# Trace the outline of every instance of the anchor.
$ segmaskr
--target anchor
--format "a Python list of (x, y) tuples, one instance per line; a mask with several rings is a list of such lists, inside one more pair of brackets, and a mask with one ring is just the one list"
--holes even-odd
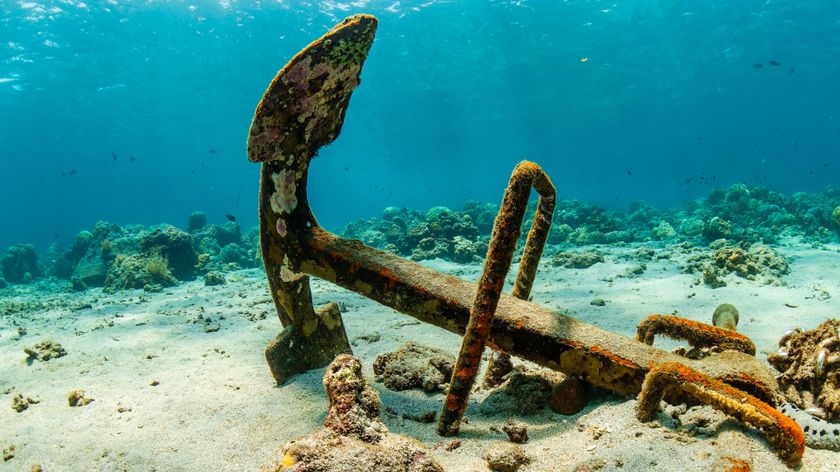
[[(248, 160), (261, 163), (259, 203), (260, 243), (269, 286), (283, 330), (264, 350), (274, 380), (281, 385), (297, 373), (325, 366), (340, 354), (352, 352), (336, 302), (315, 309), (308, 277), (314, 276), (338, 285), (419, 320), (465, 336), (438, 428), (440, 434), (456, 434), (485, 345), (505, 356), (516, 356), (619, 394), (639, 396), (637, 415), (643, 422), (653, 419), (660, 400), (676, 401), (685, 399), (710, 405), (762, 431), (783, 460), (792, 466), (798, 464), (804, 450), (804, 436), (799, 426), (772, 407), (783, 400), (771, 370), (754, 357), (755, 348), (750, 339), (736, 332), (672, 316), (654, 315), (640, 324), (636, 340), (612, 333), (527, 300), (550, 225), (554, 202), (554, 186), (535, 163), (523, 162), (515, 168), (494, 226), (483, 274), (478, 284), (438, 272), (400, 257), (330, 233), (319, 225), (307, 203), (308, 166), (319, 150), (339, 137), (353, 90), (359, 85), (361, 70), (374, 39), (378, 19), (367, 14), (348, 17), (296, 55), (277, 73), (256, 109), (247, 141)], [(526, 244), (512, 296), (502, 293), (532, 185), (541, 197)], [(651, 346), (657, 334), (686, 340), (698, 347), (717, 347), (720, 351), (700, 359), (692, 359)]]

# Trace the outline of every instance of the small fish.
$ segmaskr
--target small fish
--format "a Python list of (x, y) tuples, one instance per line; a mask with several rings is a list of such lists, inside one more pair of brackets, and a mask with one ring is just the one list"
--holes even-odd
[(218, 150), (211, 148), (210, 150), (209, 148), (209, 153), (212, 154), (218, 154), (219, 152)]
[(626, 170), (626, 172), (628, 176), (632, 176), (632, 172), (630, 170)]
[(111, 152), (112, 156), (112, 160), (114, 161), (117, 161), (118, 159), (117, 154), (113, 151)]
[(129, 160), (132, 162), (136, 161), (136, 158), (132, 156), (131, 157), (130, 155)]
[(75, 175), (77, 173), (76, 169), (71, 169), (68, 174), (69, 175)]
[(796, 71), (796, 69), (792, 67), (791, 67), (788, 72), (788, 75), (793, 75)]
[(754, 63), (752, 67), (755, 69), (761, 69), (763, 68), (763, 64), (759, 63)]
[(232, 222), (236, 222), (236, 217), (230, 214), (225, 214), (225, 216), (228, 220)]
[(346, 171), (348, 171), (350, 168), (347, 166), (345, 166), (343, 170)]
[(767, 63), (771, 66), (781, 66), (781, 63), (775, 60), (771, 60)]

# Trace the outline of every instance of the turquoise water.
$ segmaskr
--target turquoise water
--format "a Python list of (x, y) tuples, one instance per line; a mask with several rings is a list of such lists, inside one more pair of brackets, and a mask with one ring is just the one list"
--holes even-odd
[(840, 61), (840, 8), (835, 1), (457, 1), (357, 1), (353, 2), (229, 1), (0, 1), (0, 201), (0, 247), (19, 242), (68, 244), (76, 233), (102, 219), (121, 224), (184, 223), (189, 212), (202, 209), (215, 224), (231, 213), (245, 227), (256, 224), (257, 166), (246, 161), (244, 143), (253, 110), (272, 76), (292, 55), (343, 17), (364, 11), (380, 18), (378, 35), (349, 110), (342, 136), (315, 161), (310, 186), (315, 214), (326, 227), (338, 229), (354, 218), (378, 215), (389, 204), (422, 209), (441, 204), (458, 209), (467, 198), (497, 202), (513, 164), (524, 158), (539, 162), (555, 180), (559, 195), (622, 210), (638, 199), (660, 206), (677, 206), (735, 181), (763, 185), (783, 192), (816, 191), (836, 181), (840, 157)]

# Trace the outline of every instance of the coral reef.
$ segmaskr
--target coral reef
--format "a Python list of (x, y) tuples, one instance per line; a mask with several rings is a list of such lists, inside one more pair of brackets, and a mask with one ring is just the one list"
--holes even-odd
[(38, 256), (33, 245), (29, 244), (19, 244), (8, 248), (0, 261), (2, 268), (2, 275), (8, 282), (17, 283), (28, 283), (34, 278), (42, 276), (42, 272), (38, 264)]
[(61, 357), (67, 354), (66, 350), (57, 342), (50, 340), (45, 340), (41, 342), (29, 347), (24, 348), (24, 351), (27, 355), (29, 360), (36, 360), (44, 362)]
[(713, 253), (700, 253), (690, 257), (684, 269), (686, 273), (702, 273), (704, 283), (713, 288), (726, 285), (722, 278), (731, 273), (746, 279), (761, 281), (766, 284), (781, 284), (780, 278), (790, 271), (789, 264), (786, 258), (771, 248), (763, 244), (751, 244), (746, 251), (743, 247), (721, 243)]
[(268, 470), (276, 472), (307, 471), (348, 471), (373, 470), (385, 472), (442, 472), (444, 468), (431, 458), (420, 443), (406, 437), (390, 433), (379, 417), (381, 406), (377, 392), (368, 386), (362, 375), (361, 362), (349, 355), (340, 355), (328, 367), (324, 377), (324, 386), (329, 399), (329, 413), (324, 423), (325, 428), (311, 435), (291, 441), (284, 447), (282, 458)]
[(802, 410), (811, 411), (815, 409), (829, 421), (840, 422), (840, 320), (827, 320), (815, 329), (808, 331), (795, 330), (785, 334), (779, 342), (780, 349), (768, 356), (768, 360), (781, 374), (778, 381), (788, 401)]
[(410, 340), (396, 351), (379, 355), (372, 366), (378, 381), (382, 381), (388, 389), (398, 391), (416, 388), (421, 388), (428, 392), (442, 391), (451, 378), (454, 361), (454, 356), (442, 350), (426, 346)]
[[(711, 243), (720, 239), (748, 246), (757, 242), (771, 244), (786, 236), (798, 236), (810, 241), (826, 242), (837, 238), (840, 226), (836, 219), (840, 217), (840, 188), (830, 187), (820, 193), (799, 193), (785, 195), (762, 188), (735, 184), (728, 188), (712, 190), (707, 197), (696, 200), (680, 211), (660, 210), (636, 201), (625, 214), (613, 212), (574, 200), (558, 200), (548, 240), (549, 244), (580, 246), (595, 244), (627, 243), (660, 240)], [(361, 240), (366, 244), (418, 260), (436, 257), (464, 262), (470, 261), (463, 251), (456, 254), (452, 248), (458, 235), (462, 246), (466, 246), (467, 242), (480, 245), (472, 251), (474, 256), (483, 258), (497, 205), (470, 201), (459, 211), (441, 211), (439, 206), (424, 213), (411, 209), (388, 207), (382, 217), (350, 222), (344, 230), (344, 236)], [(532, 201), (525, 216), (524, 233), (528, 230), (536, 207)], [(423, 248), (416, 250), (424, 238)], [(430, 226), (429, 217), (436, 218)]]

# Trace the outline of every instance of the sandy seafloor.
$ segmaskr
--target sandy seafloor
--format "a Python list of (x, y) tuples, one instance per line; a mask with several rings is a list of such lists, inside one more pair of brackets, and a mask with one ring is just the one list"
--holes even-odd
[[(28, 470), (36, 462), (46, 471), (254, 471), (271, 463), (285, 442), (320, 428), (328, 407), (322, 385), (323, 369), (297, 376), (284, 386), (275, 386), (263, 358), (264, 345), (281, 330), (260, 269), (228, 273), (228, 285), (206, 288), (199, 279), (155, 294), (133, 291), (109, 295), (97, 289), (78, 294), (25, 286), (3, 292), (6, 300), (38, 299), (46, 308), (0, 319), (0, 449), (15, 445), (15, 457), (0, 464), (0, 470)], [(542, 266), (533, 289), (533, 300), (616, 333), (633, 336), (636, 324), (650, 313), (677, 313), (681, 316), (708, 323), (717, 303), (734, 303), (742, 313), (739, 331), (753, 338), (762, 358), (775, 349), (778, 338), (791, 327), (814, 328), (823, 320), (840, 315), (840, 245), (816, 246), (790, 243), (777, 248), (791, 259), (791, 273), (783, 278), (784, 286), (769, 286), (728, 275), (728, 286), (716, 289), (696, 284), (697, 276), (680, 272), (684, 256), (673, 252), (669, 258), (647, 262), (647, 271), (639, 278), (618, 277), (638, 262), (624, 257), (640, 246), (599, 247), (607, 261), (582, 270)], [(523, 446), (532, 461), (520, 471), (612, 470), (631, 471), (710, 470), (722, 454), (750, 460), (755, 471), (787, 470), (759, 433), (702, 406), (699, 414), (716, 419), (705, 435), (693, 436), (662, 412), (657, 422), (642, 424), (634, 418), (635, 399), (600, 395), (576, 416), (563, 416), (550, 411), (517, 419), (527, 424), (531, 441)], [(411, 340), (457, 352), (460, 338), (322, 281), (313, 280), (315, 302), (342, 301), (347, 332), (373, 386), (380, 391), (383, 403), (400, 413), (438, 410), (444, 396), (415, 391), (393, 392), (374, 382), (371, 366), (376, 356)], [(384, 421), (393, 432), (405, 434), (426, 443), (447, 471), (487, 471), (482, 454), (505, 436), (489, 429), (502, 426), (511, 413), (482, 416), (476, 407), (484, 395), (474, 394), (461, 435), (462, 447), (447, 452), (434, 426), (385, 414)], [(28, 365), (22, 349), (45, 339), (59, 341), (69, 353), (65, 357)], [(799, 471), (840, 471), (840, 452), (807, 449)], [(462, 265), (436, 260), (424, 264), (475, 281), (481, 265)], [(85, 407), (68, 407), (67, 393), (80, 388), (96, 401)], [(16, 392), (41, 400), (19, 414), (9, 406)], [(200, 315), (220, 324), (219, 331), (207, 333)], [(596, 296), (608, 300), (603, 308), (589, 304)], [(375, 332), (381, 336), (374, 343), (362, 340)], [(676, 344), (657, 340), (657, 346), (671, 349)], [(24, 327), (28, 334), (19, 337), (17, 326)], [(658, 244), (657, 254), (671, 252)]]

